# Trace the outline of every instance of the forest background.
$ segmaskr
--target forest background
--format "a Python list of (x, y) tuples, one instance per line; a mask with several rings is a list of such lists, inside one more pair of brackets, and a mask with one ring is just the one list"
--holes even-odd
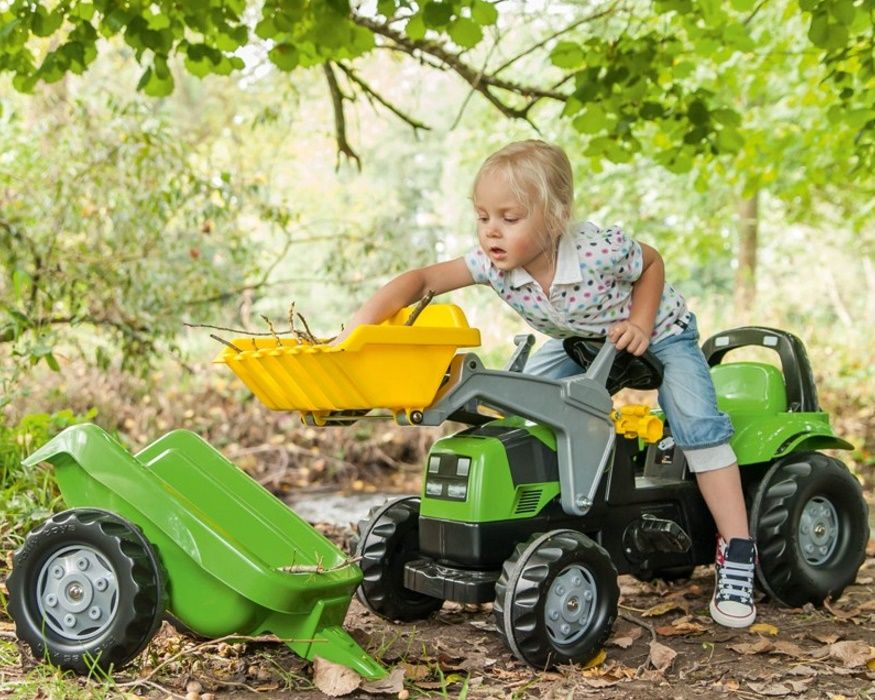
[[(785, 328), (805, 340), (824, 404), (838, 433), (857, 447), (844, 457), (869, 491), (875, 481), (875, 346), (870, 329), (875, 325), (875, 103), (873, 3), (861, 0), (590, 2), (377, 2), (351, 8), (342, 2), (248, 3), (238, 0), (185, 3), (94, 2), (28, 3), (7, 0), (0, 5), (0, 545), (8, 555), (36, 522), (61, 505), (49, 470), (21, 468), (20, 459), (68, 424), (93, 420), (135, 450), (175, 426), (193, 429), (278, 493), (307, 488), (391, 490), (416, 488), (420, 459), (439, 430), (404, 429), (377, 422), (323, 432), (301, 426), (294, 416), (270, 413), (211, 359), (221, 348), (201, 324), (265, 331), (286, 326), (291, 303), (319, 336), (331, 336), (369, 294), (401, 270), (461, 255), (476, 243), (469, 186), (482, 158), (514, 138), (542, 138), (565, 147), (574, 165), (578, 218), (613, 224), (662, 251), (668, 276), (696, 309), (702, 336), (743, 323)], [(511, 337), (528, 329), (489, 290), (480, 286), (441, 299), (459, 304), (484, 337), (479, 353), (489, 366), (500, 366), (511, 353)]]

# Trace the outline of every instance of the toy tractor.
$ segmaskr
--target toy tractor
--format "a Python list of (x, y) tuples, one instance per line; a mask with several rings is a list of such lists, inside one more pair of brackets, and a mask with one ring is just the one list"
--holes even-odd
[[(523, 335), (506, 370), (486, 370), (475, 354), (456, 354), (457, 348), (479, 345), (479, 336), (456, 305), (432, 304), (409, 326), (410, 308), (379, 325), (358, 327), (338, 346), (307, 345), (295, 339), (237, 338), (219, 356), (270, 409), (299, 411), (314, 426), (354, 421), (373, 408), (386, 409), (402, 425), (438, 425), (450, 419), (471, 427), (435, 442), (427, 458), (421, 496), (400, 498), (374, 510), (360, 527), (357, 549), (361, 570), (281, 503), (195, 435), (175, 430), (133, 457), (94, 425), (70, 428), (29, 458), (53, 462), (65, 502), (74, 509), (55, 516), (26, 538), (7, 583), (18, 635), (57, 664), (82, 672), (125, 663), (146, 645), (165, 611), (203, 637), (274, 632), (306, 659), (319, 655), (373, 678), (386, 674), (340, 627), (354, 590), (367, 609), (393, 621), (428, 617), (446, 601), (493, 603), (497, 629), (517, 657), (536, 667), (589, 660), (607, 639), (617, 612), (619, 572), (646, 579), (687, 577), (696, 565), (713, 563), (715, 526), (669, 430), (647, 407), (613, 410), (611, 394), (623, 387), (655, 388), (660, 382), (660, 364), (650, 355), (634, 358), (588, 340), (569, 341), (566, 349), (588, 369), (579, 376), (553, 381), (522, 373), (533, 338)], [(835, 435), (820, 407), (804, 347), (793, 335), (767, 328), (746, 328), (719, 334), (704, 344), (722, 409), (731, 415), (752, 528), (759, 545), (758, 582), (774, 600), (794, 606), (838, 596), (855, 578), (868, 540), (867, 510), (860, 486), (842, 463), (816, 450), (852, 447)], [(776, 350), (783, 370), (762, 363), (722, 363), (725, 353), (750, 344)], [(484, 415), (484, 407), (506, 417)]]
[[(426, 617), (448, 600), (467, 603), (493, 602), (497, 629), (515, 656), (537, 668), (591, 659), (607, 639), (618, 610), (618, 573), (631, 574), (641, 579), (688, 577), (695, 566), (714, 563), (715, 525), (667, 425), (663, 436), (648, 408), (632, 407), (613, 413), (611, 394), (622, 388), (654, 389), (661, 383), (661, 365), (650, 353), (637, 359), (606, 344), (580, 339), (565, 341), (566, 349), (587, 373), (557, 381), (521, 374), (533, 338), (522, 336), (506, 371), (486, 370), (474, 354), (457, 355), (431, 407), (399, 417), (417, 425), (436, 425), (451, 419), (472, 427), (435, 442), (426, 461), (421, 496), (398, 499), (373, 510), (359, 528), (358, 554), (364, 577), (356, 595), (367, 608), (386, 619), (410, 621)], [(852, 447), (834, 434), (820, 406), (804, 344), (791, 334), (770, 328), (742, 328), (717, 334), (703, 345), (722, 409), (731, 416), (736, 432), (732, 443), (740, 462), (751, 527), (759, 547), (757, 581), (770, 598), (792, 607), (836, 597), (854, 580), (868, 541), (867, 507), (859, 484), (843, 463), (816, 450)], [(749, 345), (775, 350), (782, 369), (759, 362), (723, 363), (726, 353)], [(507, 415), (499, 421), (481, 414), (482, 405)]]

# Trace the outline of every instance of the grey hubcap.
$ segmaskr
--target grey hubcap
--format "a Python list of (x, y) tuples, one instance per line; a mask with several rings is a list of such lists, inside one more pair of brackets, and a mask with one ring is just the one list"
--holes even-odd
[(118, 603), (118, 587), (116, 574), (112, 566), (96, 551), (88, 546), (77, 545), (64, 548), (52, 555), (41, 568), (37, 580), (37, 605), (42, 619), (53, 632), (69, 641), (80, 641), (94, 636), (104, 631), (111, 623), (117, 611)]
[(800, 520), (799, 533), (799, 545), (807, 562), (813, 565), (820, 565), (826, 562), (834, 552), (839, 534), (839, 524), (836, 510), (830, 501), (823, 497), (818, 496), (809, 500), (804, 506)]
[(595, 608), (597, 589), (594, 579), (588, 570), (579, 565), (569, 565), (554, 580), (546, 596), (545, 611), (545, 621), (548, 634), (553, 642), (560, 645), (567, 645), (573, 643), (583, 636), (591, 624)]

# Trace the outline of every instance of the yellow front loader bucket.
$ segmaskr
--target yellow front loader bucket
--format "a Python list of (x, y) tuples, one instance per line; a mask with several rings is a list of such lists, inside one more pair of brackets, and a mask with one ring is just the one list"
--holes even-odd
[(393, 317), (378, 325), (363, 325), (356, 328), (346, 340), (336, 346), (308, 344), (292, 338), (257, 337), (235, 338), (233, 343), (240, 351), (227, 346), (214, 361), (226, 364), (266, 406), (274, 410), (298, 411), (319, 416), (334, 411), (365, 409), (388, 409), (394, 413), (422, 410), (432, 403), (453, 356), (460, 347), (479, 346), (480, 331), (469, 326), (462, 310), (454, 304), (433, 304), (424, 308), (413, 325), (404, 325), (414, 307), (404, 308)]

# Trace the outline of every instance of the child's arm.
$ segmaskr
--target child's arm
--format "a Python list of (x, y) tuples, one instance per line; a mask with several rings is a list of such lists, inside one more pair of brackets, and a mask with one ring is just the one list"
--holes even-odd
[(331, 344), (337, 344), (346, 338), (355, 327), (364, 324), (377, 324), (394, 315), (397, 311), (418, 301), (430, 290), (436, 294), (440, 294), (474, 284), (474, 280), (463, 258), (460, 257), (449, 261), (407, 271), (386, 284), (359, 308), (343, 331)]
[(664, 287), (664, 263), (660, 254), (653, 248), (640, 242), (643, 258), (643, 268), (640, 277), (633, 283), (632, 300), (629, 319), (618, 323), (611, 327), (608, 336), (620, 350), (624, 349), (635, 355), (641, 355), (649, 345)]

